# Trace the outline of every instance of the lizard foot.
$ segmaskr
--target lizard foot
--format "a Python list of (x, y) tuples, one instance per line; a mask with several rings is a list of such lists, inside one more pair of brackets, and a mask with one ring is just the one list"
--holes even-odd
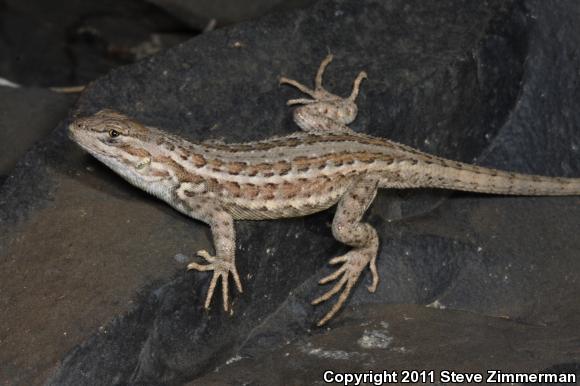
[(211, 255), (206, 250), (201, 250), (196, 253), (208, 262), (208, 264), (200, 264), (193, 262), (188, 264), (187, 269), (189, 270), (194, 269), (200, 271), (214, 271), (213, 276), (208, 291), (204, 307), (205, 309), (209, 308), (218, 280), (221, 279), (222, 294), (224, 311), (228, 311), (229, 307), (228, 282), (229, 282), (228, 278), (231, 273), (238, 291), (241, 293), (243, 292), (241, 283), (235, 264)]
[(309, 95), (312, 99), (305, 98), (293, 99), (287, 101), (287, 105), (305, 104), (309, 104), (321, 102), (334, 102), (343, 101), (349, 103), (353, 103), (357, 97), (360, 89), (360, 82), (368, 77), (365, 71), (361, 71), (355, 79), (352, 91), (349, 97), (344, 99), (326, 90), (322, 85), (322, 78), (327, 66), (328, 66), (333, 59), (333, 54), (328, 54), (320, 65), (315, 78), (315, 86), (313, 90), (303, 84), (293, 79), (282, 77), (279, 80), (279, 84), (287, 84), (296, 88), (305, 94)]
[(368, 263), (372, 276), (372, 282), (368, 289), (369, 292), (375, 292), (379, 281), (376, 265), (376, 251), (366, 248), (358, 248), (350, 251), (344, 255), (331, 259), (329, 263), (332, 265), (342, 263), (341, 267), (331, 274), (325, 277), (318, 282), (322, 285), (341, 278), (332, 288), (312, 302), (313, 306), (328, 300), (337, 293), (342, 290), (342, 291), (337, 301), (330, 310), (316, 325), (322, 326), (338, 312), (348, 297), (353, 287), (364, 269)]
[(299, 99), (294, 99), (287, 101), (287, 105), (304, 104), (316, 103), (321, 101), (336, 100), (340, 98), (325, 90), (322, 84), (322, 76), (328, 64), (332, 61), (333, 57), (330, 53), (321, 63), (315, 79), (315, 88), (311, 89), (308, 87), (295, 80), (284, 77), (280, 77), (279, 84), (287, 84), (297, 88), (302, 92), (310, 96), (312, 99), (303, 98)]

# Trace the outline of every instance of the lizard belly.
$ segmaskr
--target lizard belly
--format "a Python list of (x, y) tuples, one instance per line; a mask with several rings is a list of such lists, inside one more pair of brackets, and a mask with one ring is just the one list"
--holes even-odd
[(336, 204), (341, 196), (340, 192), (336, 192), (340, 194), (313, 196), (306, 199), (302, 198), (286, 199), (256, 200), (234, 200), (222, 199), (222, 204), (235, 220), (254, 220), (299, 217), (322, 211)]

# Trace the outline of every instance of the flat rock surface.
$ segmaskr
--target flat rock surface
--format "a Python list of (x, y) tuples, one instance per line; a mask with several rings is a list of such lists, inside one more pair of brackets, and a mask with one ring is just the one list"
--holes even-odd
[[(256, 357), (242, 356), (233, 357), (214, 372), (209, 373), (186, 385), (297, 385), (324, 384), (323, 378), (340, 380), (337, 376), (347, 373), (355, 374), (374, 373), (375, 377), (384, 371), (391, 377), (384, 380), (385, 384), (406, 383), (430, 384), (443, 381), (450, 373), (481, 374), (484, 380), (491, 376), (498, 384), (499, 377), (515, 372), (569, 374), (580, 374), (580, 366), (576, 363), (553, 366), (563, 360), (576, 360), (575, 355), (564, 355), (563, 351), (574, 351), (577, 346), (575, 339), (566, 337), (577, 335), (578, 316), (571, 316), (570, 324), (563, 326), (529, 325), (505, 318), (465, 312), (432, 309), (416, 305), (365, 305), (357, 309), (355, 313), (345, 312), (345, 318), (330, 330), (290, 342)], [(428, 370), (423, 374), (412, 374), (413, 370)], [(500, 370), (503, 374), (495, 373), (489, 370)], [(432, 355), (435, 349), (439, 355)]]
[(191, 30), (183, 23), (147, 1), (139, 0), (104, 0), (96, 1), (74, 0), (53, 0), (49, 2), (36, 0), (3, 0), (0, 4), (0, 24), (2, 31), (0, 38), (0, 77), (28, 87), (48, 87), (84, 85), (114, 68), (159, 51), (197, 34), (200, 30)]
[(267, 13), (291, 9), (305, 6), (314, 2), (314, 0), (198, 0), (194, 2), (186, 0), (147, 0), (170, 13), (192, 27), (198, 29), (204, 29), (213, 20), (219, 26), (236, 23), (242, 21), (254, 19)]
[(64, 118), (74, 102), (74, 97), (53, 92), (48, 90), (33, 88), (16, 88), (0, 87), (0, 179), (4, 178), (15, 166), (17, 162), (34, 143), (48, 135), (60, 121)]
[[(234, 294), (234, 314), (228, 316), (215, 305), (208, 313), (201, 310), (210, 275), (183, 270), (195, 250), (212, 248), (206, 225), (189, 219), (129, 185), (67, 140), (63, 123), (48, 138), (25, 156), (0, 189), (0, 356), (0, 384), (90, 385), (97, 379), (104, 384), (244, 384), (287, 384), (322, 383), (322, 368), (369, 370), (402, 365), (412, 369), (455, 368), (479, 371), (498, 364), (507, 370), (541, 371), (552, 368), (574, 373), (580, 364), (578, 316), (580, 209), (578, 198), (495, 197), (437, 191), (381, 192), (366, 216), (382, 238), (378, 266), (382, 281), (375, 295), (366, 291), (370, 275), (363, 277), (343, 312), (330, 323), (331, 331), (312, 327), (331, 305), (311, 306), (310, 301), (322, 291), (316, 281), (331, 271), (325, 261), (348, 250), (331, 238), (332, 210), (299, 219), (238, 223), (237, 263), (244, 285), (244, 294)], [(319, 1), (312, 8), (281, 14), (205, 34), (160, 55), (113, 71), (92, 84), (79, 100), (75, 114), (90, 114), (106, 106), (192, 140), (212, 139), (243, 141), (296, 131), (285, 101), (300, 95), (293, 89), (276, 85), (281, 74), (310, 84), (319, 63), (329, 50), (336, 56), (325, 77), (327, 89), (346, 96), (358, 71), (367, 70), (370, 79), (363, 84), (355, 130), (392, 139), (444, 157), (517, 171), (560, 176), (580, 176), (579, 39), (580, 6), (576, 2), (510, 1), (335, 1)], [(385, 344), (364, 349), (359, 342), (366, 330), (379, 331), (370, 337)], [(340, 356), (320, 357), (322, 351), (353, 353), (349, 364)], [(251, 374), (257, 363), (267, 363), (263, 378)], [(433, 304), (434, 310), (393, 304)]]

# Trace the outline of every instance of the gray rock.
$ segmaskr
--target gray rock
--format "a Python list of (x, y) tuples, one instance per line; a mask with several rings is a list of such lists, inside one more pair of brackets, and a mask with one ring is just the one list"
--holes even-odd
[(146, 0), (165, 10), (191, 27), (197, 29), (202, 29), (206, 28), (211, 20), (215, 20), (216, 24), (221, 26), (257, 18), (271, 12), (280, 12), (313, 4), (315, 0), (198, 0), (193, 2), (186, 0)]
[(0, 6), (0, 23), (2, 30), (0, 37), (0, 76), (27, 87), (49, 87), (85, 85), (115, 67), (140, 59), (144, 53), (161, 50), (196, 35), (200, 31), (188, 31), (185, 25), (159, 8), (142, 0), (102, 0), (98, 1), (58, 0), (49, 2), (36, 0), (4, 0)]
[(48, 90), (31, 88), (20, 88), (0, 87), (0, 178), (5, 177), (14, 167), (23, 154), (37, 141), (48, 135), (60, 121), (64, 119), (73, 103), (75, 97), (56, 93)]
[[(45, 382), (52, 385), (123, 384), (244, 383), (244, 378), (257, 384), (315, 383), (322, 380), (321, 367), (366, 370), (393, 362), (412, 368), (463, 366), (476, 372), (499, 363), (509, 370), (575, 369), (580, 357), (573, 343), (579, 341), (577, 293), (579, 211), (577, 198), (494, 197), (440, 192), (381, 192), (367, 216), (382, 237), (379, 265), (381, 283), (376, 294), (367, 293), (368, 274), (362, 279), (345, 310), (325, 329), (311, 329), (329, 305), (313, 307), (308, 303), (323, 290), (315, 282), (330, 271), (325, 261), (348, 250), (332, 239), (329, 227), (332, 211), (297, 219), (238, 223), (237, 261), (245, 292), (234, 296), (234, 315), (227, 315), (216, 306), (204, 313), (202, 306), (210, 275), (187, 271), (172, 256), (210, 247), (208, 229), (134, 189), (69, 143), (62, 126), (22, 162), (0, 191), (0, 280), (3, 284), (0, 323), (2, 342), (0, 381), (11, 384)], [(580, 176), (578, 90), (578, 3), (572, 2), (512, 1), (465, 2), (459, 1), (334, 1), (317, 2), (312, 8), (209, 33), (158, 56), (113, 71), (95, 83), (80, 97), (77, 114), (89, 114), (107, 106), (193, 140), (224, 137), (228, 142), (254, 139), (296, 131), (284, 102), (298, 95), (295, 90), (276, 86), (280, 74), (310, 83), (319, 63), (329, 50), (336, 55), (324, 81), (328, 89), (347, 95), (354, 77), (363, 68), (370, 74), (359, 100), (360, 111), (354, 129), (393, 139), (439, 155), (511, 170), (551, 175)], [(431, 304), (447, 311), (410, 308), (408, 314), (421, 322), (406, 325), (399, 309), (389, 303)], [(271, 378), (243, 377), (256, 369), (256, 362), (268, 367)], [(364, 353), (379, 349), (371, 355), (355, 357), (345, 366), (349, 353)], [(414, 348), (416, 354), (392, 359), (405, 353), (394, 348)], [(438, 344), (449, 344), (449, 359), (440, 351)], [(504, 362), (492, 360), (500, 349)], [(448, 326), (437, 339), (438, 326)], [(385, 361), (373, 360), (388, 351)], [(538, 334), (540, 343), (528, 343)], [(332, 355), (312, 356), (326, 350)]]
[[(384, 378), (384, 384), (406, 383), (425, 384), (441, 384), (446, 371), (482, 374), (484, 381), (488, 376), (487, 370), (499, 369), (503, 372), (547, 372), (561, 374), (580, 374), (580, 366), (573, 364), (577, 357), (563, 352), (559, 348), (565, 347), (572, 348), (575, 343), (563, 337), (577, 335), (577, 324), (570, 323), (565, 326), (542, 326), (523, 324), (507, 319), (466, 312), (432, 309), (416, 305), (385, 305), (359, 306), (355, 312), (347, 311), (344, 323), (318, 334), (291, 342), (253, 356), (232, 356), (215, 370), (186, 385), (297, 385), (322, 384), (325, 376), (329, 379), (347, 373), (359, 373), (373, 375), (364, 384), (372, 385), (384, 371), (391, 378)], [(572, 362), (561, 366), (551, 366), (564, 359)], [(577, 314), (568, 321), (580, 322)], [(471, 385), (477, 382), (464, 382)]]

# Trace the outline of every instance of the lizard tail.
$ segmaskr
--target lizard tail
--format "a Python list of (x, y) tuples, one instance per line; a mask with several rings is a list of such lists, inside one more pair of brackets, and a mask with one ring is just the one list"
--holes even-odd
[[(580, 194), (580, 178), (565, 178), (523, 174), (482, 167), (443, 159), (429, 159), (420, 161), (408, 169), (410, 174), (408, 178), (412, 181), (416, 181), (415, 187), (426, 187), (437, 188), (494, 194), (517, 195), (560, 196)], [(417, 170), (417, 174), (413, 173), (413, 169)]]

